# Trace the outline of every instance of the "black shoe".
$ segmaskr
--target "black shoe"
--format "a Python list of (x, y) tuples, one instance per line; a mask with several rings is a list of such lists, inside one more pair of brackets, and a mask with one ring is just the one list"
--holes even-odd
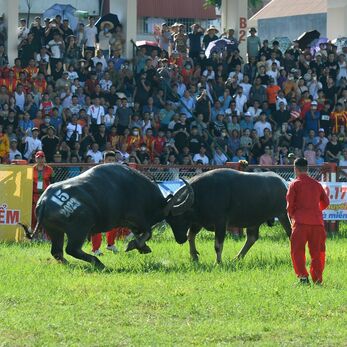
[(306, 277), (303, 277), (299, 278), (299, 284), (305, 285), (309, 285), (310, 283), (309, 279)]

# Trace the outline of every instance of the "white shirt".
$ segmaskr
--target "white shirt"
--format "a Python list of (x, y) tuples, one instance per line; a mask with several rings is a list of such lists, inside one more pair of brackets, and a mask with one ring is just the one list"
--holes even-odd
[(91, 105), (88, 109), (87, 113), (91, 118), (95, 120), (97, 125), (99, 125), (102, 123), (102, 119), (104, 116), (105, 115), (104, 108), (101, 106), (96, 107), (95, 105)]
[(244, 77), (243, 73), (239, 72), (238, 73), (233, 71), (231, 72), (230, 72), (228, 77), (231, 79), (234, 77), (238, 78), (237, 79), (237, 81), (242, 81), (243, 79), (243, 75)]
[(213, 160), (213, 164), (216, 165), (224, 165), (228, 160), (228, 159), (223, 152), (219, 156), (217, 152), (215, 152), (214, 155)]
[(60, 41), (57, 42), (53, 40), (52, 40), (48, 42), (47, 48), (50, 48), (52, 54), (51, 57), (55, 59), (59, 59), (63, 58), (63, 48), (62, 50), (63, 43), (64, 42)]
[(92, 150), (88, 150), (87, 155), (87, 156), (91, 156), (94, 163), (99, 163), (103, 161), (103, 156), (101, 152), (99, 151), (95, 152)]
[(99, 49), (104, 51), (109, 50), (110, 46), (110, 40), (112, 37), (112, 33), (109, 32), (105, 33), (104, 31), (100, 31), (99, 34)]
[(10, 161), (14, 160), (16, 155), (20, 155), (20, 159), (22, 159), (22, 155), (21, 152), (17, 151), (19, 150), (12, 151), (14, 150), (10, 149), (9, 154), (9, 159)]
[(114, 124), (115, 120), (115, 115), (111, 114), (110, 116), (110, 114), (106, 114), (104, 119), (105, 125), (107, 128), (112, 126)]
[(41, 54), (37, 54), (36, 59), (37, 62), (40, 63), (42, 61), (46, 63), (49, 63), (49, 56), (48, 54), (44, 54), (42, 57)]
[(247, 97), (247, 101), (249, 98), (250, 90), (252, 86), (251, 84), (242, 82), (243, 83), (238, 84), (243, 88), (243, 94)]
[(74, 81), (74, 80), (79, 78), (79, 77), (76, 71), (71, 71), (73, 72), (68, 72), (68, 80)]
[(248, 108), (247, 112), (249, 112), (250, 113), (252, 117), (259, 117), (261, 112), (262, 112), (262, 109), (258, 108), (256, 111), (255, 108), (252, 106)]
[(264, 129), (267, 128), (271, 131), (272, 131), (272, 128), (270, 123), (268, 122), (263, 122), (259, 121), (255, 123), (254, 128), (257, 132), (258, 136), (260, 137), (264, 136)]
[(42, 145), (41, 140), (37, 139), (39, 138), (34, 139), (33, 137), (26, 137), (25, 141), (26, 145), (26, 147), (24, 156), (26, 159), (30, 159), (34, 151), (42, 150)]
[(21, 94), (19, 94), (16, 92), (15, 91), (15, 96), (16, 106), (18, 106), (18, 108), (22, 111), (24, 111), (25, 97), (25, 95), (23, 91)]
[(276, 59), (274, 60), (270, 59), (266, 61), (266, 64), (267, 70), (271, 70), (272, 63), (276, 63), (278, 70), (280, 67), (280, 62)]
[(270, 76), (269, 77), (274, 79), (275, 86), (276, 85), (278, 84), (277, 81), (278, 76), (279, 78), (279, 74), (278, 70), (272, 71), (274, 70), (270, 70), (266, 72), (266, 75)]
[[(317, 136), (316, 138), (315, 136), (315, 140), (317, 144), (317, 148), (320, 149), (323, 154), (325, 153), (325, 150), (326, 146), (329, 141), (326, 137), (320, 138), (322, 137)], [(320, 142), (321, 140), (321, 144)]]
[(285, 106), (285, 109), (287, 109), (287, 107), (288, 103), (286, 98), (284, 96), (283, 98), (277, 97), (276, 102), (276, 110), (279, 110), (280, 108), (280, 104), (282, 101)]
[(94, 48), (96, 43), (96, 36), (98, 31), (97, 30), (96, 26), (91, 27), (89, 24), (85, 26), (84, 31), (84, 37), (86, 41), (85, 45), (87, 46), (85, 47), (90, 47)]
[(103, 79), (100, 82), (100, 86), (102, 90), (106, 91), (110, 91), (110, 89), (112, 85), (112, 81), (111, 80), (107, 80)]
[(100, 58), (96, 56), (92, 58), (92, 60), (94, 64), (95, 67), (97, 63), (101, 63), (103, 68), (103, 71), (107, 69), (107, 63), (105, 58), (103, 57)]
[(193, 162), (195, 162), (195, 163), (200, 160), (201, 160), (204, 165), (208, 165), (209, 164), (209, 160), (207, 156), (206, 155), (202, 156), (201, 157), (200, 153), (196, 153), (198, 154), (195, 154), (193, 158)]
[(77, 131), (78, 135), (76, 139), (77, 142), (82, 134), (82, 128), (80, 124), (77, 124), (75, 125), (71, 123), (68, 123), (67, 128), (67, 136), (66, 134), (67, 140), (70, 140), (70, 138), (74, 131)]
[(238, 93), (236, 97), (235, 96), (236, 109), (241, 113), (245, 112), (244, 111), (244, 105), (245, 105), (247, 101), (247, 97), (243, 94), (240, 96)]

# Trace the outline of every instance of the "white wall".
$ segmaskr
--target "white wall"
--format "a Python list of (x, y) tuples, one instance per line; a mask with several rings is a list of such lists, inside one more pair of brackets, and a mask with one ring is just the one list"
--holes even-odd
[(328, 37), (332, 39), (340, 37), (344, 37), (347, 36), (347, 24), (346, 20), (347, 12), (347, 0), (340, 1), (342, 0), (328, 0), (327, 5), (328, 5), (327, 16), (327, 33)]
[[(57, 3), (58, 4), (70, 4), (78, 10), (87, 11), (92, 15), (99, 15), (99, 1), (97, 0), (39, 0), (31, 0), (32, 7), (31, 8), (31, 13), (37, 14), (41, 14), (47, 9), (53, 5)], [(27, 7), (27, 0), (19, 0), (19, 13), (24, 14), (28, 12)]]

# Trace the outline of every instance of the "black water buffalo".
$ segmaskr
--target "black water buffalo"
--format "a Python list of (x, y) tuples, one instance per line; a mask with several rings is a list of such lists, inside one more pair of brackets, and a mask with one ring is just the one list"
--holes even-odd
[(291, 226), (286, 211), (286, 200), (287, 184), (279, 175), (270, 172), (262, 173), (246, 173), (228, 169), (215, 169), (197, 176), (189, 181), (194, 193), (194, 203), (184, 214), (177, 216), (173, 210), (166, 219), (173, 231), (176, 241), (181, 244), (189, 240), (191, 258), (198, 260), (198, 253), (195, 246), (195, 237), (202, 227), (211, 231), (215, 231), (215, 248), (217, 255), (217, 262), (221, 262), (221, 255), (227, 226), (247, 228), (247, 241), (236, 258), (243, 258), (258, 238), (260, 224), (277, 217), (290, 238), (291, 233)]
[(30, 239), (40, 227), (44, 227), (52, 242), (51, 253), (53, 257), (62, 262), (66, 262), (63, 255), (64, 232), (68, 238), (66, 252), (73, 257), (89, 262), (100, 268), (105, 267), (98, 258), (84, 252), (81, 248), (89, 233), (105, 232), (114, 227), (129, 227), (137, 238), (129, 243), (127, 250), (138, 249), (140, 253), (147, 253), (151, 251), (145, 242), (151, 238), (151, 231), (153, 226), (164, 219), (169, 213), (180, 214), (193, 203), (193, 193), (191, 187), (187, 183), (176, 193), (165, 198), (156, 184), (139, 172), (124, 165), (114, 164), (104, 164), (92, 168), (77, 177), (53, 184), (43, 193), (39, 200), (36, 208), (37, 224), (33, 233), (23, 225), (27, 235)]

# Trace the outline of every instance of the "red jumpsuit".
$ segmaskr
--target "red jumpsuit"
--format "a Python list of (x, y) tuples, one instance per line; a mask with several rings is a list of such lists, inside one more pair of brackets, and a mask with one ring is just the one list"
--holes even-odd
[(33, 166), (33, 189), (32, 212), (32, 229), (34, 229), (36, 222), (35, 208), (40, 196), (46, 189), (50, 184), (53, 176), (53, 170), (50, 166), (45, 164), (43, 168), (43, 170), (38, 170), (37, 165), (37, 164)]
[[(107, 232), (106, 231), (106, 235), (107, 245), (110, 246), (114, 245), (116, 237), (117, 239), (127, 236), (130, 232), (131, 231), (127, 228), (117, 227), (119, 228), (114, 228)], [(94, 252), (100, 248), (102, 241), (102, 235), (103, 234), (100, 233), (92, 235), (91, 239), (92, 243), (92, 251)]]
[(322, 211), (328, 207), (329, 203), (329, 199), (320, 183), (310, 177), (306, 174), (300, 174), (299, 177), (290, 184), (287, 194), (287, 211), (292, 223), (291, 248), (291, 257), (295, 273), (299, 278), (308, 277), (308, 273), (306, 269), (305, 247), (307, 242), (311, 258), (311, 262), (310, 271), (313, 282), (318, 283), (322, 283), (322, 276), (325, 264), (325, 244), (326, 236), (322, 214)]

